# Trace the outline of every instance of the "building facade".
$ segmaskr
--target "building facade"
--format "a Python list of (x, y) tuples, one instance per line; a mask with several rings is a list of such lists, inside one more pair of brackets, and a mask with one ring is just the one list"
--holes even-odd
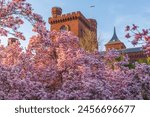
[(105, 45), (106, 51), (113, 49), (116, 49), (117, 50), (123, 55), (127, 54), (131, 62), (137, 61), (140, 60), (145, 60), (149, 57), (145, 54), (144, 53), (144, 52), (142, 48), (143, 47), (131, 48), (126, 48), (125, 44), (119, 40), (119, 39), (116, 33), (116, 29), (114, 27), (114, 33), (112, 37), (108, 43), (106, 44)]
[(79, 11), (66, 14), (62, 14), (62, 9), (59, 7), (53, 7), (51, 11), (52, 15), (49, 19), (49, 23), (51, 27), (50, 27), (52, 32), (52, 30), (61, 31), (70, 31), (74, 33), (75, 35), (79, 37), (80, 45), (80, 46), (84, 48), (85, 50), (90, 51), (98, 50), (97, 32), (97, 23), (95, 19), (89, 19), (85, 18), (85, 16)]
[(110, 50), (111, 49), (121, 50), (122, 49), (126, 49), (126, 47), (124, 43), (120, 41), (116, 33), (116, 30), (114, 26), (114, 33), (110, 41), (105, 45), (106, 49), (106, 51)]

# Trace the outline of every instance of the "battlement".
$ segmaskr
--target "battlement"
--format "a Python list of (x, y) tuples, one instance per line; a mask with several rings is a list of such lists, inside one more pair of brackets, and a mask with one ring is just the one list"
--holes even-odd
[[(62, 22), (63, 19), (63, 21), (67, 20), (71, 20), (76, 19), (80, 17), (82, 15), (80, 11), (76, 11), (78, 12), (74, 12), (65, 14), (57, 15), (57, 17), (53, 17), (53, 16), (49, 18), (49, 22), (52, 23), (50, 24), (57, 23), (60, 21)], [(55, 21), (56, 21), (57, 22), (55, 22)]]
[(97, 30), (97, 21), (94, 19), (88, 19), (89, 24), (90, 22), (91, 27), (93, 30)]
[[(80, 46), (88, 51), (92, 52), (93, 51), (96, 49), (98, 49), (97, 34), (97, 23), (95, 19), (87, 19), (80, 11), (68, 13), (63, 14), (62, 11), (62, 9), (58, 7), (53, 7), (52, 10), (52, 15), (49, 19), (49, 23), (51, 26), (51, 30), (62, 31), (70, 31), (74, 33), (75, 35), (79, 37), (80, 45)], [(86, 43), (85, 45), (85, 41), (89, 41)]]
[(92, 25), (97, 26), (97, 21), (94, 19), (88, 19), (88, 20)]
[(65, 14), (62, 14), (62, 9), (58, 7), (53, 7), (52, 10), (52, 17), (49, 18), (49, 22), (50, 24), (54, 24), (58, 23), (63, 22), (74, 20), (77, 20), (78, 19), (83, 23), (90, 29), (92, 28), (94, 31), (96, 26), (97, 28), (97, 24), (96, 20), (92, 19), (86, 19), (83, 14), (79, 11)]
[(80, 16), (81, 14), (81, 12), (80, 11), (76, 11), (78, 12), (74, 12), (65, 14), (60, 15), (63, 17), (69, 17), (76, 16)]

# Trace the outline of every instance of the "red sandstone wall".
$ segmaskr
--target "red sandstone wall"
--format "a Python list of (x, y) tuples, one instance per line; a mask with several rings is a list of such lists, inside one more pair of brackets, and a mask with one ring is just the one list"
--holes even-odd
[(54, 24), (51, 25), (51, 30), (54, 30), (59, 31), (61, 26), (64, 25), (68, 25), (70, 27), (70, 31), (71, 31), (76, 35), (78, 36), (79, 35), (78, 32), (79, 29), (78, 24), (78, 20), (72, 20), (70, 21), (62, 22)]
[[(75, 35), (79, 37), (81, 43), (81, 39), (83, 38), (84, 34), (84, 32), (93, 30), (96, 36), (95, 37), (97, 38), (89, 39), (91, 40), (89, 41), (87, 41), (86, 45), (88, 45), (90, 49), (91, 43), (91, 42), (90, 41), (94, 41), (93, 42), (92, 45), (95, 46), (93, 50), (92, 48), (92, 51), (96, 49), (98, 49), (97, 34), (97, 25), (96, 20), (92, 19), (89, 19), (89, 20), (84, 17), (80, 11), (66, 14), (61, 14), (60, 12), (60, 8), (56, 8), (58, 7), (54, 8), (53, 7), (52, 13), (54, 17), (49, 18), (49, 22), (51, 25), (51, 30), (61, 31), (60, 30), (61, 26), (66, 25), (70, 27), (70, 31), (72, 31)], [(84, 45), (84, 43), (81, 44)], [(82, 46), (83, 48), (85, 47), (83, 46)]]
[(106, 46), (106, 51), (108, 51), (110, 49), (115, 49), (120, 50), (121, 49), (125, 49), (125, 48), (123, 43), (115, 43), (113, 44), (108, 44), (104, 45)]

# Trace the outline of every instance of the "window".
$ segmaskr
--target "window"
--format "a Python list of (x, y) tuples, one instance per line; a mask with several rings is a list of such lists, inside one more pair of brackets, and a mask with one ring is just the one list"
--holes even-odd
[(63, 25), (60, 27), (60, 31), (69, 31), (70, 29), (71, 28), (67, 25)]

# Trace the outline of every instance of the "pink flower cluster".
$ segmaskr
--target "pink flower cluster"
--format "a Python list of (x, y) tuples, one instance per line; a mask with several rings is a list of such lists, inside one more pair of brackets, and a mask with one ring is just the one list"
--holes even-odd
[[(29, 46), (25, 52), (21, 49), (19, 44), (17, 43), (11, 45), (6, 47), (2, 46), (0, 48), (0, 99), (79, 99), (142, 99), (150, 99), (150, 66), (145, 64), (140, 64), (136, 63), (134, 69), (130, 69), (123, 65), (128, 64), (128, 60), (125, 56), (121, 60), (117, 61), (118, 57), (121, 57), (117, 51), (113, 50), (107, 53), (103, 57), (99, 52), (89, 53), (85, 51), (79, 47), (79, 39), (70, 32), (53, 32), (49, 32), (50, 37), (49, 39), (45, 39), (39, 34), (32, 37), (30, 40)], [(113, 70), (109, 65), (114, 66)], [(52, 40), (50, 44), (47, 43)]]
[(33, 10), (31, 6), (31, 4), (27, 3), (26, 0), (1, 0), (0, 3), (0, 9), (1, 7), (0, 14), (0, 35), (3, 36), (8, 36), (8, 34), (10, 34), (20, 39), (24, 40), (25, 38), (25, 36), (18, 30), (20, 26), (24, 24), (24, 19), (25, 19), (30, 22), (33, 26), (33, 30), (38, 33), (41, 34), (42, 34), (43, 37), (46, 38), (48, 37), (46, 28), (45, 27), (45, 23), (40, 15), (37, 14), (33, 12)]
[[(0, 7), (1, 8), (0, 15), (0, 36), (7, 36), (8, 34), (12, 34), (16, 37), (21, 39), (25, 39), (21, 32), (18, 31), (18, 29), (23, 23), (22, 16), (29, 21), (30, 21), (33, 26), (33, 31), (37, 32), (38, 34), (31, 37), (30, 41), (26, 50), (24, 52), (18, 43), (14, 43), (10, 45), (5, 47), (2, 45), (0, 45), (0, 99), (21, 99), (36, 100), (43, 99), (110, 99), (150, 99), (150, 65), (144, 64), (135, 63), (133, 70), (125, 66), (128, 64), (128, 57), (120, 55), (116, 50), (112, 50), (108, 52), (104, 55), (97, 51), (90, 53), (87, 52), (79, 46), (79, 39), (70, 32), (55, 32), (57, 31), (49, 32), (45, 27), (45, 23), (40, 15), (33, 13), (32, 10), (31, 5), (24, 0), (0, 0)], [(142, 35), (146, 39), (146, 43), (145, 48), (148, 49), (149, 45), (149, 39), (147, 30), (143, 30), (142, 33), (135, 34), (135, 41), (139, 41)], [(128, 26), (127, 31), (131, 30), (136, 31), (138, 27), (134, 25), (132, 29)], [(129, 33), (126, 37), (130, 37)], [(13, 30), (7, 30), (8, 28)]]
[(142, 31), (139, 30), (139, 27), (133, 24), (133, 26), (126, 26), (126, 29), (125, 30), (127, 33), (125, 37), (129, 39), (129, 38), (133, 37), (132, 44), (135, 45), (139, 44), (140, 43), (144, 45), (143, 47), (145, 50), (148, 56), (150, 55), (150, 31), (149, 33), (150, 30), (148, 29), (142, 29)]

